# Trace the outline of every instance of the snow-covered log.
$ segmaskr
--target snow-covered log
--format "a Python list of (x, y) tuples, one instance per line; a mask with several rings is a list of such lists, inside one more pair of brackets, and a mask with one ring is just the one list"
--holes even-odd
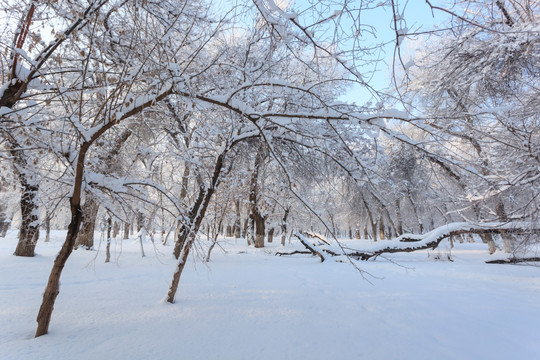
[(502, 259), (486, 261), (487, 264), (515, 264), (529, 262), (540, 262), (540, 257), (537, 257), (519, 258), (512, 257), (507, 259)]
[(318, 255), (322, 262), (326, 261), (326, 257), (321, 249), (316, 245), (311, 242), (302, 234), (298, 232), (294, 234), (295, 237), (299, 239), (302, 244), (314, 255)]
[(346, 254), (349, 256), (363, 260), (367, 260), (385, 253), (410, 252), (426, 249), (435, 249), (439, 245), (441, 241), (449, 237), (464, 234), (487, 234), (520, 233), (539, 232), (540, 229), (533, 227), (531, 223), (515, 222), (495, 222), (475, 224), (460, 222), (458, 223), (451, 223), (437, 228), (425, 234), (420, 235), (414, 234), (404, 234), (392, 241), (381, 243), (379, 247), (375, 249), (370, 249), (370, 251), (358, 251)]
[[(322, 262), (327, 259), (327, 255), (336, 256), (344, 255), (359, 260), (368, 260), (383, 254), (388, 253), (411, 252), (426, 249), (436, 249), (442, 240), (454, 236), (465, 234), (506, 234), (511, 233), (515, 234), (540, 233), (540, 229), (532, 224), (527, 222), (492, 222), (475, 224), (460, 222), (441, 226), (425, 234), (404, 234), (395, 239), (382, 242), (368, 250), (356, 250), (352, 249), (337, 251), (336, 247), (332, 247), (324, 237), (307, 232), (294, 234), (309, 251), (311, 253), (320, 257)], [(510, 263), (521, 262), (519, 259), (508, 259), (503, 263)], [(290, 255), (303, 252), (296, 251), (288, 254), (280, 253), (278, 255)], [(540, 261), (538, 260), (530, 259), (522, 261)], [(317, 238), (318, 243), (313, 242)]]

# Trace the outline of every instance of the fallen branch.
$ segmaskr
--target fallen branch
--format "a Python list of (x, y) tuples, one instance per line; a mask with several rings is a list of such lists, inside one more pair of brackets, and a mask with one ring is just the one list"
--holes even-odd
[(425, 234), (420, 235), (412, 234), (406, 234), (402, 235), (395, 240), (391, 241), (392, 245), (387, 245), (371, 252), (365, 251), (359, 251), (347, 254), (350, 256), (362, 260), (367, 260), (378, 256), (385, 253), (411, 252), (426, 249), (436, 249), (441, 241), (449, 237), (465, 234), (495, 234), (512, 233), (519, 234), (535, 232), (536, 233), (540, 232), (539, 228), (532, 228), (530, 223), (493, 222), (491, 223), (478, 224), (462, 223), (451, 223), (437, 228)]
[(309, 231), (310, 232), (307, 231), (303, 232), (303, 235), (308, 236), (312, 238), (315, 238), (327, 245), (330, 245), (330, 242), (323, 236), (317, 233)]
[(289, 253), (283, 252), (276, 252), (275, 255), (283, 256), (287, 256), (297, 254), (312, 254), (312, 252), (310, 251), (304, 251), (296, 250), (294, 251)]
[(321, 260), (323, 263), (326, 259), (321, 250), (318, 249), (318, 246), (311, 244), (310, 243), (302, 234), (297, 232), (293, 235), (298, 238), (303, 245), (313, 254), (319, 256)]
[[(393, 240), (379, 242), (379, 246), (374, 249), (368, 250), (354, 250), (350, 252), (338, 253), (332, 250), (328, 241), (320, 235), (308, 232), (294, 234), (300, 241), (310, 252), (304, 252), (296, 251), (289, 254), (302, 253), (311, 253), (320, 257), (322, 263), (326, 258), (324, 253), (334, 256), (344, 255), (359, 260), (368, 260), (387, 253), (413, 252), (418, 250), (431, 249), (436, 249), (439, 245), (441, 241), (449, 237), (465, 234), (506, 234), (510, 233), (517, 234), (540, 234), (540, 229), (527, 222), (493, 222), (489, 223), (478, 224), (462, 223), (451, 223), (437, 228), (425, 234), (405, 234)], [(309, 237), (320, 241), (317, 245), (308, 239)], [(537, 261), (535, 260), (523, 260), (526, 261)]]
[(486, 261), (487, 264), (514, 264), (526, 262), (540, 262), (540, 257), (519, 258), (512, 257), (512, 258), (498, 260), (494, 260)]

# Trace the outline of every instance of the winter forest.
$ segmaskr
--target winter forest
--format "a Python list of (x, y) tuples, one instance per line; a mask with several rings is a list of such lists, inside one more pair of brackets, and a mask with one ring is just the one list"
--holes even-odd
[[(0, 294), (0, 359), (96, 359), (105, 357), (137, 359), (418, 358), (534, 358), (540, 355), (540, 346), (530, 336), (539, 331), (540, 306), (529, 299), (540, 296), (539, 248), (540, 182), (540, 0), (281, 0), (81, 0), (1, 0), (0, 21)], [(433, 315), (435, 324), (417, 315), (444, 306), (455, 309), (456, 319), (450, 314)], [(470, 330), (487, 342), (464, 340), (462, 327), (473, 318), (478, 322)], [(424, 288), (399, 306), (394, 298), (415, 289)], [(485, 292), (460, 299), (472, 286)], [(382, 336), (403, 350), (385, 348)], [(450, 350), (452, 341), (463, 343), (464, 350)], [(404, 311), (415, 317), (394, 321)], [(308, 343), (330, 338), (326, 345)], [(248, 312), (249, 298), (258, 304)], [(424, 338), (424, 331), (441, 335)], [(284, 333), (272, 341), (270, 333)], [(111, 340), (107, 348), (94, 347)]]

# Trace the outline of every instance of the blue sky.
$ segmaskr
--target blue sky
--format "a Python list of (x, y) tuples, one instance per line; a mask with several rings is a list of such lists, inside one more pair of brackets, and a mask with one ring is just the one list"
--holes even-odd
[[(363, 75), (364, 80), (377, 90), (382, 90), (388, 87), (391, 81), (392, 67), (396, 35), (391, 0), (372, 1), (372, 6), (369, 0), (348, 1), (348, 5), (352, 8), (361, 4), (372, 8), (362, 11), (356, 21), (361, 24), (363, 30), (354, 40), (359, 42), (363, 47), (379, 47), (375, 54), (369, 56), (361, 55), (372, 60), (378, 59), (382, 61), (374, 61), (369, 65), (357, 65), (356, 70)], [(444, 22), (447, 17), (444, 13), (438, 12), (433, 13), (425, 0), (393, 0), (402, 16), (399, 26), (408, 28), (407, 33), (427, 31), (435, 26)], [(301, 25), (307, 26), (321, 19), (330, 17), (335, 11), (342, 8), (343, 1), (287, 0), (272, 0), (288, 13), (296, 12), (300, 14), (297, 19)], [(371, 93), (357, 84), (353, 87), (340, 99), (343, 101), (356, 103), (361, 106), (371, 100)], [(411, 39), (407, 38), (401, 45), (402, 57), (409, 58), (414, 53), (414, 49), (421, 43), (416, 36)], [(345, 15), (339, 18), (341, 27), (347, 32), (351, 33), (350, 28), (359, 25)], [(232, 8), (237, 1), (214, 0), (215, 9), (221, 11)], [(330, 40), (333, 33), (334, 21), (328, 21), (324, 23), (330, 30), (327, 34)], [(342, 49), (353, 46), (352, 39), (341, 45)], [(444, 7), (443, 0), (431, 0), (432, 4)], [(368, 27), (372, 27), (375, 30), (371, 34)], [(263, 3), (270, 0), (258, 0)], [(334, 4), (325, 6), (330, 3)]]

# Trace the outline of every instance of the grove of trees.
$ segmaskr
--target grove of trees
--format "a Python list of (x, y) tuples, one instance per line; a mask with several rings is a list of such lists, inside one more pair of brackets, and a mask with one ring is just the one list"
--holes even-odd
[[(336, 238), (387, 240), (413, 233), (419, 236), (449, 223), (453, 241), (466, 241), (472, 233), (478, 234), (493, 254), (498, 247), (516, 256), (535, 240), (538, 227), (540, 184), (540, 3), (533, 0), (479, 0), (427, 1), (414, 5), (430, 11), (436, 24), (422, 24), (410, 17), (407, 1), (298, 1), (293, 3), (262, 0), (226, 2), (167, 0), (1, 1), (0, 177), (0, 236), (15, 224), (19, 232), (16, 256), (32, 256), (42, 228), (67, 229), (66, 237), (52, 268), (39, 313), (36, 337), (47, 333), (64, 266), (73, 251), (94, 248), (94, 232), (101, 222), (107, 228), (108, 238), (136, 236), (169, 243), (177, 262), (166, 300), (173, 303), (185, 263), (201, 232), (216, 240), (218, 234), (245, 239), (246, 246), (263, 247), (273, 241), (286, 244), (293, 231), (311, 230)], [(379, 83), (381, 71), (388, 83)]]

